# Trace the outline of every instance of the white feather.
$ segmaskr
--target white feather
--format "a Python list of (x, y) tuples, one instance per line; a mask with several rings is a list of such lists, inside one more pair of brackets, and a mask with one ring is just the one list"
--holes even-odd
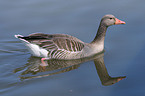
[(29, 43), (27, 40), (20, 38), (17, 37), (24, 37), (21, 35), (15, 35), (15, 37), (21, 40), (30, 52), (33, 56), (42, 57), (43, 57), (47, 58), (48, 56), (47, 57), (48, 51), (47, 50), (40, 47), (38, 45)]

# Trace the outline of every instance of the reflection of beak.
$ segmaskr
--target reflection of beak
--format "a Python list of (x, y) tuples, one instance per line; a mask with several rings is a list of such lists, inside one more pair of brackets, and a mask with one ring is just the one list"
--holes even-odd
[(124, 79), (125, 77), (126, 79), (126, 76), (122, 76), (124, 77), (117, 78), (117, 82), (119, 82), (119, 81)]
[(123, 24), (127, 24), (125, 22), (120, 20), (116, 18), (115, 17), (116, 23), (115, 21), (115, 25)]

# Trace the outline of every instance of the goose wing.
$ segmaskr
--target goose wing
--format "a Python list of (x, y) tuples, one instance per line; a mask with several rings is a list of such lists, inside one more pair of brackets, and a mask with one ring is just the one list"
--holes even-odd
[(49, 34), (37, 33), (33, 33), (35, 34), (30, 34), (30, 35), (25, 37), (21, 37), (21, 38), (26, 40), (31, 43), (36, 44), (45, 49), (49, 51), (54, 50), (64, 50), (72, 52), (76, 52), (81, 51), (84, 47), (84, 42), (83, 42), (75, 37), (69, 35), (63, 34), (52, 34), (54, 35)]

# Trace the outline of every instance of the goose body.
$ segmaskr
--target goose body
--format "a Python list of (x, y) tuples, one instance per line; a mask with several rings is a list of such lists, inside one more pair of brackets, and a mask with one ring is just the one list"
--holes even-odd
[(98, 47), (96, 46), (92, 46), (92, 44), (88, 43), (84, 43), (84, 42), (72, 36), (64, 34), (52, 34), (52, 35), (40, 33), (35, 33), (30, 35), (26, 37), (25, 37), (21, 35), (15, 35), (15, 37), (20, 39), (25, 45), (31, 53), (34, 56), (47, 58), (60, 59), (74, 59), (86, 57), (90, 56), (94, 54), (102, 51), (103, 49), (103, 45)]
[(104, 42), (106, 31), (108, 27), (108, 26), (112, 25), (121, 24), (125, 24), (125, 22), (121, 21), (113, 16), (114, 15), (105, 15), (102, 19), (96, 36), (94, 40), (90, 43), (86, 43), (82, 41), (75, 37), (69, 35), (63, 34), (52, 34), (34, 33), (27, 36), (17, 35), (15, 35), (15, 37), (20, 39), (28, 49), (33, 56), (41, 57), (47, 59), (77, 59), (91, 56), (96, 54), (102, 51), (103, 51), (104, 47)]

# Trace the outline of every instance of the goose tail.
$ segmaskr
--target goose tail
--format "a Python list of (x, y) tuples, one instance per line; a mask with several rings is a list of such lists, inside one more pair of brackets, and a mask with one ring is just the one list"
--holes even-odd
[(27, 40), (23, 39), (24, 36), (17, 34), (19, 35), (14, 35), (16, 39), (17, 38), (19, 39), (24, 43), (29, 43)]

